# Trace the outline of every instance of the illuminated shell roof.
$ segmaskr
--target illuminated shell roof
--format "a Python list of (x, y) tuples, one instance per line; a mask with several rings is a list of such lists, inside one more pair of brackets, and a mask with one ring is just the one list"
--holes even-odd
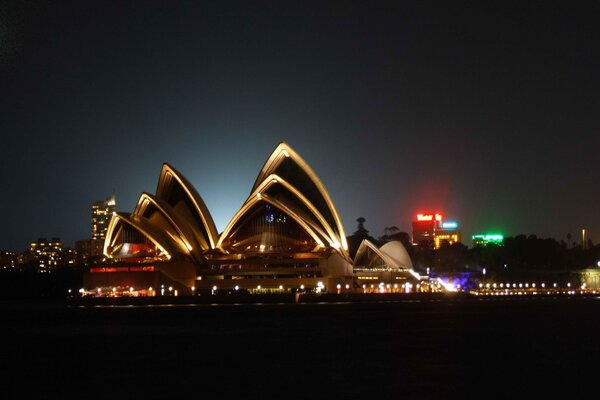
[(136, 238), (154, 246), (160, 257), (169, 259), (178, 254), (195, 263), (205, 263), (205, 253), (215, 251), (225, 253), (238, 250), (231, 243), (233, 238), (248, 231), (247, 227), (260, 208), (271, 209), (288, 219), (287, 226), (296, 230), (298, 236), (304, 238), (304, 245), (299, 247), (320, 251), (332, 249), (349, 261), (345, 235), (340, 219), (327, 191), (315, 173), (297, 153), (285, 143), (281, 143), (270, 156), (259, 173), (250, 195), (219, 237), (212, 218), (203, 200), (187, 179), (173, 167), (165, 163), (162, 167), (155, 195), (143, 192), (132, 214), (115, 214), (109, 225), (105, 242), (105, 256), (123, 257), (123, 245)]
[(169, 239), (177, 244), (180, 250), (194, 258), (195, 261), (200, 262), (204, 261), (203, 250), (209, 248), (205, 241), (199, 242), (196, 235), (194, 233), (193, 228), (181, 214), (177, 212), (166, 202), (148, 193), (142, 193), (135, 209), (132, 214), (148, 220), (153, 225), (159, 228), (169, 236)]
[(319, 228), (302, 218), (291, 208), (288, 207), (284, 204), (268, 196), (257, 193), (257, 195), (251, 197), (247, 200), (239, 211), (235, 215), (223, 232), (219, 240), (217, 247), (222, 248), (223, 243), (235, 230), (234, 228), (244, 222), (244, 219), (255, 204), (262, 202), (268, 203), (291, 218), (309, 234), (319, 246), (324, 247), (324, 244), (322, 239), (323, 235)]
[(402, 242), (398, 241), (389, 241), (379, 248), (381, 252), (387, 254), (398, 266), (412, 269), (413, 267), (412, 261), (407, 251)]
[(111, 256), (115, 256), (121, 253), (121, 248), (123, 244), (141, 243), (140, 237), (156, 247), (158, 258), (160, 258), (168, 260), (177, 250), (173, 243), (162, 230), (158, 229), (147, 220), (141, 217), (132, 214), (122, 213), (115, 213), (112, 217), (107, 230), (107, 234), (104, 245), (104, 254)]
[(340, 218), (330, 197), (324, 186), (318, 177), (308, 164), (285, 142), (281, 142), (266, 161), (259, 174), (253, 186), (252, 192), (255, 192), (271, 174), (275, 175), (288, 182), (301, 192), (306, 202), (309, 202), (314, 208), (320, 212), (324, 220), (323, 223), (327, 225), (327, 230), (333, 231), (335, 235), (331, 238), (334, 242), (334, 247), (341, 247), (347, 258), (347, 247), (346, 236)]
[(165, 163), (162, 167), (157, 187), (156, 195), (142, 193), (136, 207), (131, 215), (120, 213), (114, 214), (108, 227), (104, 247), (104, 254), (114, 258), (126, 257), (123, 251), (123, 245), (142, 240), (154, 245), (159, 259), (170, 259), (175, 255), (180, 255), (196, 264), (205, 262), (204, 252), (215, 248), (218, 238), (217, 230), (211, 215), (201, 197), (187, 179), (171, 166)]
[(196, 190), (187, 179), (171, 166), (165, 162), (162, 168), (156, 192), (156, 197), (163, 200), (185, 219), (191, 226), (197, 238), (202, 244), (202, 249), (211, 249), (215, 247), (218, 239), (218, 233), (214, 222), (204, 202)]
[(412, 270), (413, 266), (410, 257), (401, 242), (397, 241), (392, 241), (385, 244), (380, 248), (368, 240), (364, 239), (361, 243), (355, 256), (354, 263), (357, 266), (363, 266), (369, 268), (375, 265), (376, 262), (383, 261), (388, 268), (401, 269), (407, 269)]

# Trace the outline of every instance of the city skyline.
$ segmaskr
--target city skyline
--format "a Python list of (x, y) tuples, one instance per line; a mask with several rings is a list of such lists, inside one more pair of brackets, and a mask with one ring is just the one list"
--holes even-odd
[(467, 246), (474, 233), (532, 234), (564, 240), (569, 233), (577, 241), (584, 227), (594, 242), (600, 238), (600, 222), (597, 210), (599, 171), (593, 160), (599, 143), (598, 76), (595, 67), (599, 47), (595, 10), (565, 6), (541, 8), (533, 4), (474, 5), (430, 4), (289, 3), (256, 5), (231, 2), (220, 4), (136, 4), (63, 2), (58, 5), (23, 3), (10, 4), (3, 15), (0, 72), (0, 128), (4, 138), (1, 249), (21, 250), (38, 237), (60, 237), (66, 244), (88, 237), (90, 204), (115, 194), (119, 210), (132, 210), (140, 192), (154, 192), (156, 175), (164, 161), (178, 169), (197, 187), (221, 232), (250, 193), (253, 174), (264, 162), (263, 156), (283, 140), (298, 150), (321, 178), (338, 209), (346, 234), (354, 233), (357, 218), (364, 217), (370, 234), (376, 237), (389, 225), (410, 233), (412, 219), (419, 212), (437, 211), (458, 223)]
[[(436, 211), (428, 210), (425, 214), (421, 213), (412, 215), (411, 220), (412, 227), (404, 230), (392, 225), (386, 226), (381, 234), (372, 234), (376, 237), (384, 236), (389, 228), (398, 228), (398, 232), (408, 233), (411, 237), (415, 245), (419, 243), (415, 238), (415, 223), (428, 218), (430, 220), (434, 218), (439, 223), (441, 228), (449, 229), (454, 235), (457, 231), (460, 238), (463, 225), (454, 218), (445, 218), (447, 216)], [(117, 203), (116, 196), (113, 194), (103, 199), (95, 201), (90, 204), (90, 208), (92, 212), (91, 219), (91, 229), (88, 236), (84, 236), (77, 239), (72, 243), (65, 242), (65, 248), (72, 248), (79, 241), (88, 241), (93, 242), (99, 236), (103, 243), (106, 230), (106, 226), (103, 226), (102, 233), (97, 233), (98, 209), (104, 212), (103, 207), (107, 207), (114, 212), (123, 210), (117, 207)], [(472, 234), (466, 235), (459, 240), (450, 240), (450, 244), (458, 242), (470, 247), (476, 244), (475, 236), (479, 237), (479, 242), (483, 236), (499, 237), (503, 237), (505, 233), (498, 231), (488, 231), (484, 232), (472, 232)], [(579, 239), (577, 234), (563, 238), (547, 237), (559, 241), (566, 239), (567, 246), (578, 244), (582, 244), (590, 238), (590, 232), (586, 229), (582, 229)], [(31, 246), (36, 240), (31, 239), (26, 243), (25, 247)], [(46, 236), (39, 236), (36, 241), (46, 241)], [(366, 220), (359, 223), (357, 217), (356, 224), (364, 229), (363, 225)], [(60, 241), (60, 236), (53, 235), (51, 239)], [(528, 235), (524, 233), (518, 233), (509, 236)], [(19, 251), (19, 249), (10, 248), (6, 248), (2, 250), (14, 250)], [(351, 235), (353, 231), (346, 230), (346, 234)], [(100, 223), (106, 225), (110, 219)], [(436, 242), (436, 249), (440, 244)], [(223, 231), (216, 232), (220, 235)], [(88, 214), (88, 224), (90, 219)], [(467, 228), (467, 232), (471, 231)], [(367, 232), (371, 233), (367, 228)], [(535, 235), (535, 233), (529, 233)]]

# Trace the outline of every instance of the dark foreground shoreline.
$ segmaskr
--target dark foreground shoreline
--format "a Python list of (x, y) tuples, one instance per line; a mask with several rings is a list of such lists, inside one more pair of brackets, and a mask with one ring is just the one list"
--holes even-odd
[(187, 398), (242, 399), (334, 398), (339, 399), (369, 398), (410, 399), (532, 398), (549, 397), (584, 398), (584, 394), (594, 388), (600, 360), (600, 297), (489, 297), (469, 296), (410, 299), (403, 295), (402, 300), (349, 302), (288, 303), (174, 304), (69, 306), (62, 303), (0, 304), (0, 357), (7, 372), (0, 375), (0, 398), (171, 399)]

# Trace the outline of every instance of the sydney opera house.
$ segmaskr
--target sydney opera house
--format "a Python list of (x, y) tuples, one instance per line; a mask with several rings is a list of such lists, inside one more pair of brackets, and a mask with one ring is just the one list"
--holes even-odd
[(86, 290), (106, 290), (110, 288), (129, 288), (144, 295), (167, 294), (166, 290), (182, 294), (205, 293), (220, 291), (269, 292), (302, 291), (332, 292), (349, 291), (373, 291), (398, 292), (411, 290), (422, 278), (413, 269), (409, 254), (400, 242), (389, 242), (380, 247), (366, 240), (362, 242), (354, 257), (350, 256), (345, 232), (333, 201), (319, 178), (307, 163), (288, 144), (281, 142), (269, 157), (260, 171), (248, 197), (222, 232), (218, 232), (210, 213), (196, 189), (179, 171), (167, 164), (163, 165), (155, 194), (142, 193), (132, 213), (115, 213), (110, 221), (104, 245), (104, 253), (110, 262), (92, 267), (83, 280)]

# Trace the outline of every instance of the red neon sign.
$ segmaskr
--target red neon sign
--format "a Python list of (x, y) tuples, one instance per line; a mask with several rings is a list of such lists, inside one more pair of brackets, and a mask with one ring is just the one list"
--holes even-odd
[(442, 215), (438, 213), (433, 214), (429, 213), (431, 214), (417, 214), (417, 221), (431, 221), (435, 218), (436, 221), (442, 221)]
[(431, 214), (418, 214), (417, 216), (417, 220), (420, 221), (429, 221), (433, 220), (433, 215)]

